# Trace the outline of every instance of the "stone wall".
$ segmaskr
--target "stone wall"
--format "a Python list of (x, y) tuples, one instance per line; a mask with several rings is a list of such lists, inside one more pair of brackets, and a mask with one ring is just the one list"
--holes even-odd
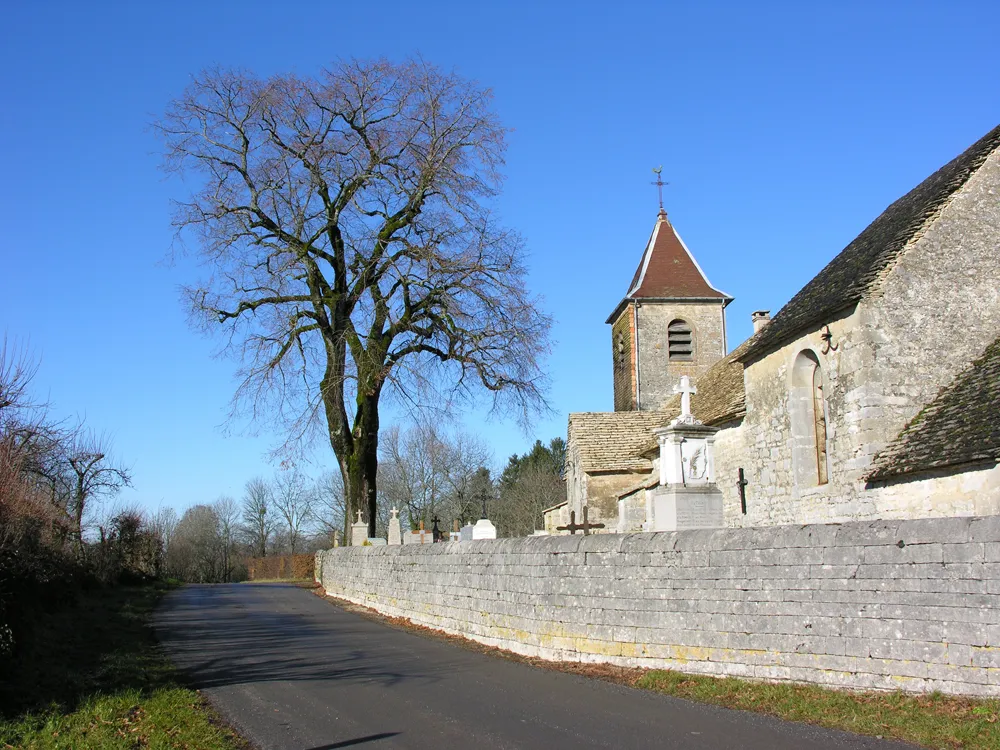
[(318, 579), (329, 594), (418, 623), (520, 653), (556, 660), (585, 661), (764, 679), (804, 681), (839, 687), (1000, 696), (1000, 520), (1000, 516), (648, 534), (545, 537), (423, 546), (333, 549), (317, 554)]
[[(695, 380), (726, 354), (724, 335), (723, 305), (720, 300), (715, 302), (647, 302), (639, 304), (637, 314), (638, 340), (639, 410), (656, 410), (674, 395), (673, 388), (684, 374)], [(686, 321), (692, 328), (694, 349), (692, 362), (669, 361), (668, 357), (667, 336), (669, 323), (678, 319)]]

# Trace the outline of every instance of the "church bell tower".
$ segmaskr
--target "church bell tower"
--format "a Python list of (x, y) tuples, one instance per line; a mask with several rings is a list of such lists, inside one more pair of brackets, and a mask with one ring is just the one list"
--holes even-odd
[(612, 328), (614, 411), (655, 410), (671, 398), (682, 376), (687, 376), (693, 381), (727, 353), (725, 317), (725, 307), (733, 300), (731, 296), (713, 287), (669, 220), (661, 205), (655, 225), (627, 293), (606, 321)]

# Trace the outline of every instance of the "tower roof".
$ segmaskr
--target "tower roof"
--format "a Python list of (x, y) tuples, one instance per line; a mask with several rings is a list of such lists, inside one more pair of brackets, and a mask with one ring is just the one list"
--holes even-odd
[(660, 211), (657, 221), (626, 295), (616, 307), (607, 322), (611, 324), (624, 305), (630, 300), (720, 300), (727, 305), (733, 298), (729, 295), (713, 287), (693, 256), (668, 219), (665, 211)]

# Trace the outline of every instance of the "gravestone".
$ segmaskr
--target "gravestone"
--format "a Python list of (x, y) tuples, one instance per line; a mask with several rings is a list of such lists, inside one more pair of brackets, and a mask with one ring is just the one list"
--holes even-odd
[(424, 522), (420, 521), (418, 530), (414, 531), (407, 531), (403, 536), (403, 544), (432, 544), (434, 541), (432, 532), (424, 530)]
[(460, 529), (459, 536), (459, 541), (472, 541), (473, 537), (474, 525), (469, 524), (464, 526)]
[(487, 518), (480, 518), (472, 528), (472, 540), (497, 539), (497, 532), (495, 526)]
[(362, 515), (360, 509), (357, 512), (357, 519), (352, 525), (351, 546), (362, 546), (368, 538), (368, 526), (366, 522), (362, 521)]
[(646, 523), (643, 528), (648, 531), (669, 531), (689, 529), (720, 528), (724, 526), (723, 497), (715, 481), (714, 450), (714, 439), (718, 429), (704, 425), (692, 415), (690, 408), (690, 396), (698, 391), (685, 375), (675, 390), (682, 395), (681, 414), (668, 425), (655, 431), (660, 447), (660, 481), (658, 486), (646, 492)]
[(391, 516), (388, 526), (388, 544), (393, 546), (402, 544), (401, 529), (399, 518), (399, 512), (396, 508), (392, 508), (390, 512)]

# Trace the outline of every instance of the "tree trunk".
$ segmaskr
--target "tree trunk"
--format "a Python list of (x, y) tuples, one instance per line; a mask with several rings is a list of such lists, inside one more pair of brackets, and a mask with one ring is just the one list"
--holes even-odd
[(345, 457), (338, 449), (338, 441), (330, 440), (341, 467), (343, 477), (348, 519), (345, 530), (345, 544), (350, 544), (351, 525), (356, 522), (356, 514), (360, 510), (367, 519), (369, 537), (374, 537), (376, 533), (377, 511), (377, 478), (379, 423), (378, 404), (380, 394), (378, 388), (371, 392), (359, 394), (357, 398), (358, 406), (350, 451)]

